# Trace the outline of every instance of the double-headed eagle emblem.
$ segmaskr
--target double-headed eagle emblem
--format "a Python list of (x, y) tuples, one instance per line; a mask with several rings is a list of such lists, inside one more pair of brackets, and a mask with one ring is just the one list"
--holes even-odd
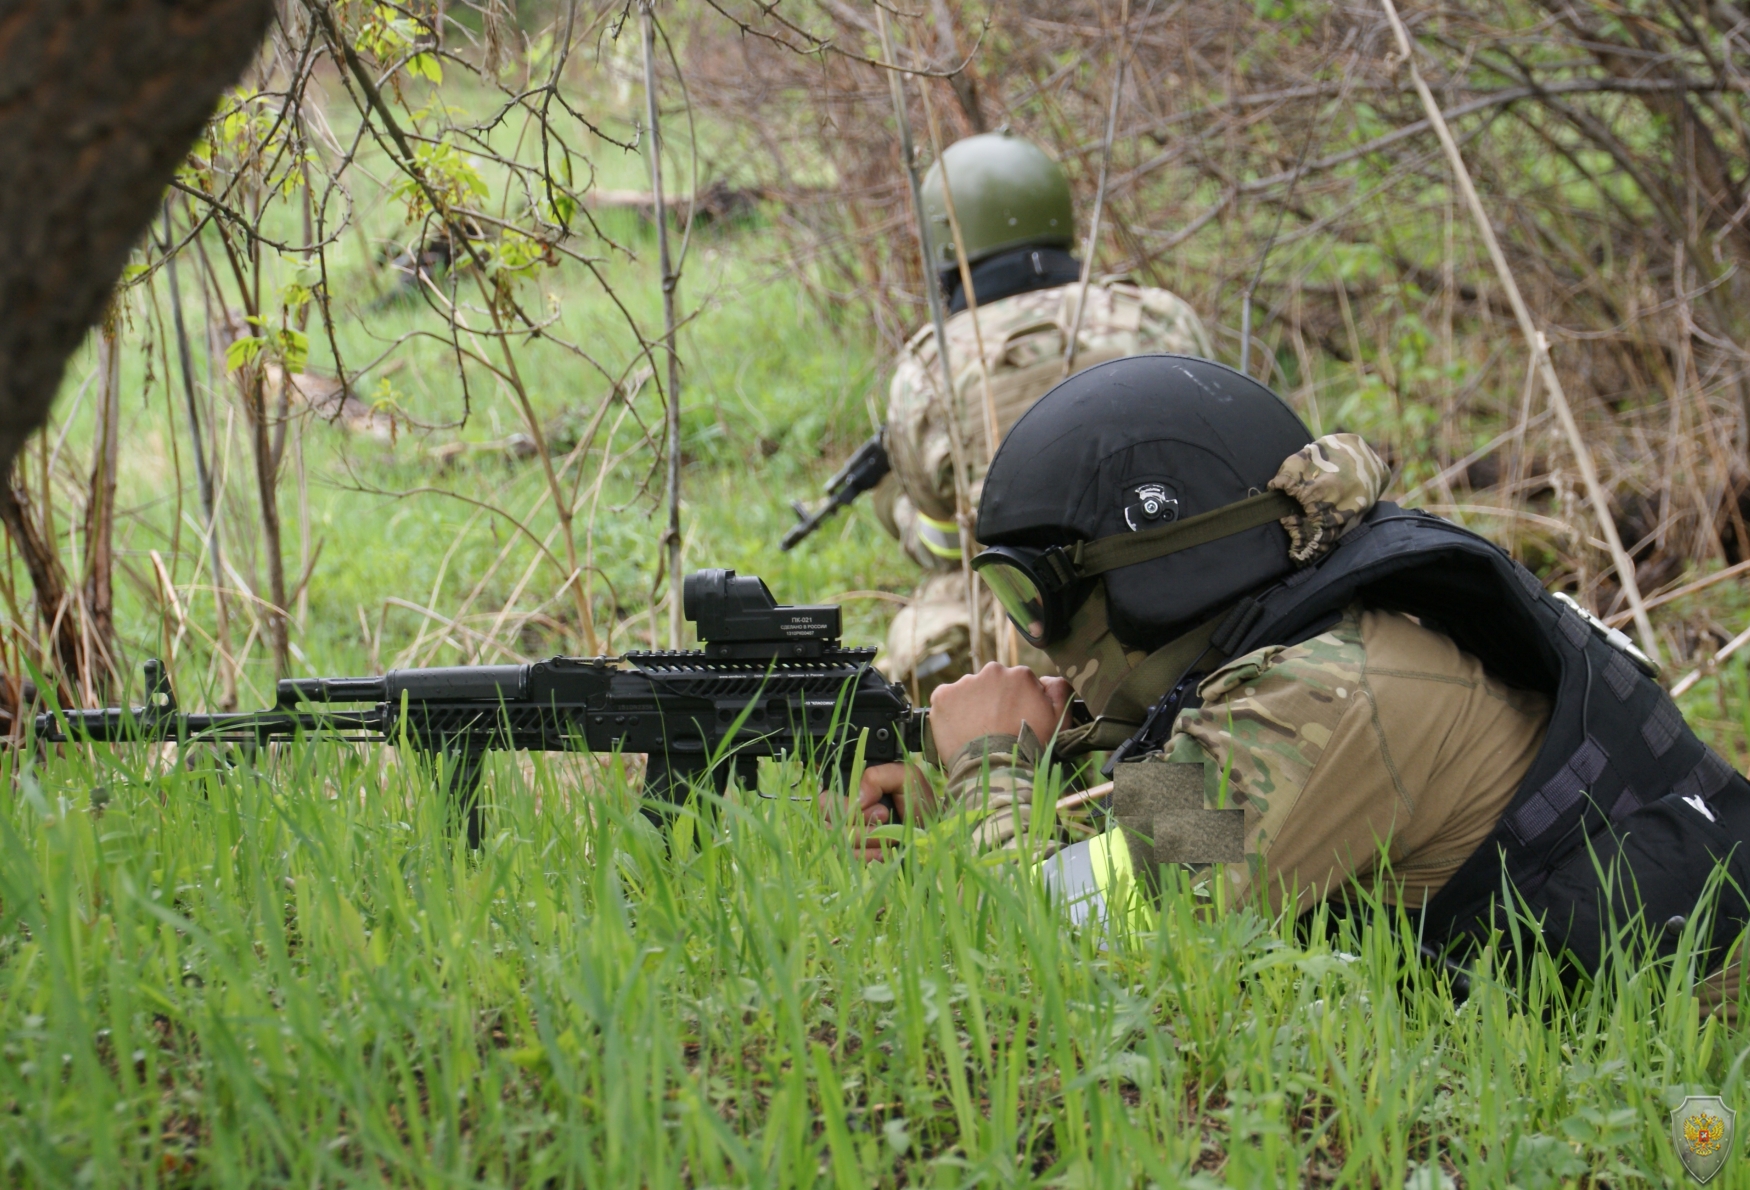
[(1687, 1171), (1700, 1183), (1705, 1184), (1717, 1174), (1731, 1153), (1735, 1114), (1718, 1096), (1689, 1096), (1671, 1115), (1672, 1138), (1679, 1158)]

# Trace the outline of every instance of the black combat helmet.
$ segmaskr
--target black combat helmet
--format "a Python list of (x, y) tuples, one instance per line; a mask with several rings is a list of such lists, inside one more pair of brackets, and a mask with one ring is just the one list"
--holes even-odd
[[(1313, 440), (1307, 427), (1280, 396), (1231, 368), (1194, 357), (1146, 354), (1102, 363), (1064, 380), (1032, 406), (1006, 434), (983, 483), (976, 538), (989, 549), (974, 564), (1026, 636), (1040, 645), (1057, 636), (1098, 577), (1105, 580), (1111, 628), (1124, 645), (1153, 650), (1206, 620), (1243, 594), (1291, 571), (1288, 534), (1277, 522), (1285, 498), (1266, 489), (1283, 462)], [(1165, 528), (1202, 516), (1204, 530), (1172, 543), (1167, 554), (1128, 562), (1127, 535), (1146, 534), (1151, 542), (1172, 536)]]

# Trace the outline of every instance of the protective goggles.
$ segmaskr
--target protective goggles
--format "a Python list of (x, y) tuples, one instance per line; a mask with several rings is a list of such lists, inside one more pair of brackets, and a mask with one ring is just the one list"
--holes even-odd
[(992, 546), (977, 554), (970, 563), (1021, 635), (1034, 647), (1043, 647), (1067, 634), (1070, 620), (1092, 588), (1090, 580), (1105, 572), (1166, 556), (1302, 513), (1294, 499), (1279, 491), (1268, 491), (1187, 519), (1136, 532), (1118, 534), (1063, 547)]

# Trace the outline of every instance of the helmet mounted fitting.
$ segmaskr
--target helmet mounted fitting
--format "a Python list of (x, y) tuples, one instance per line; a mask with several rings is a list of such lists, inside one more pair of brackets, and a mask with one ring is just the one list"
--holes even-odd
[[(1151, 650), (1197, 626), (1238, 597), (1293, 570), (1287, 533), (1276, 521), (1297, 510), (1291, 499), (1267, 486), (1285, 460), (1313, 440), (1309, 429), (1278, 395), (1233, 369), (1191, 356), (1149, 355), (1113, 360), (1081, 372), (1057, 385), (1023, 415), (1006, 436), (983, 483), (976, 536), (990, 548), (973, 563), (1020, 628), (1036, 644), (1054, 637), (1097, 579), (1104, 579), (1112, 630), (1127, 646)], [(1004, 582), (1019, 592), (1005, 598)]]

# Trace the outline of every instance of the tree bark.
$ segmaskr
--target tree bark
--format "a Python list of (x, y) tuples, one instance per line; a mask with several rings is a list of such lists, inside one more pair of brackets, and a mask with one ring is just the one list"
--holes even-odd
[(6, 162), (7, 184), (0, 190), (0, 474), (6, 474), (27, 436), (43, 424), (62, 376), (66, 359), (96, 322), (130, 252), (155, 214), (164, 189), (220, 97), (250, 62), (273, 14), (272, 0), (17, 0), (0, 8), (0, 161)]
[[(977, 81), (969, 65), (958, 70), (948, 79), (972, 134), (982, 134), (988, 130), (979, 98)], [(954, 17), (945, 0), (933, 0), (932, 11), (935, 22), (941, 70), (953, 70), (961, 65), (961, 53), (955, 31)]]
[(113, 550), (119, 453), (120, 349), (112, 322), (106, 320), (98, 342), (99, 372), (96, 436), (85, 520), (84, 610), (94, 656), (86, 657), (93, 686), (100, 692), (106, 689), (114, 676)]
[[(31, 578), (43, 624), (52, 634), (51, 646), (56, 663), (64, 681), (77, 681), (82, 666), (83, 651), (77, 610), (70, 605), (67, 576), (58, 553), (45, 538), (31, 512), (28, 491), (10, 479), (0, 483), (0, 522), (4, 523), (15, 544)], [(69, 688), (63, 684), (59, 693), (64, 700)]]
[(274, 659), (276, 679), (289, 675), (288, 601), (283, 559), (282, 530), (277, 500), (278, 457), (274, 452), (263, 370), (258, 363), (250, 363), (240, 374), (245, 406), (249, 417), (264, 535), (271, 605), (266, 612), (266, 635)]

